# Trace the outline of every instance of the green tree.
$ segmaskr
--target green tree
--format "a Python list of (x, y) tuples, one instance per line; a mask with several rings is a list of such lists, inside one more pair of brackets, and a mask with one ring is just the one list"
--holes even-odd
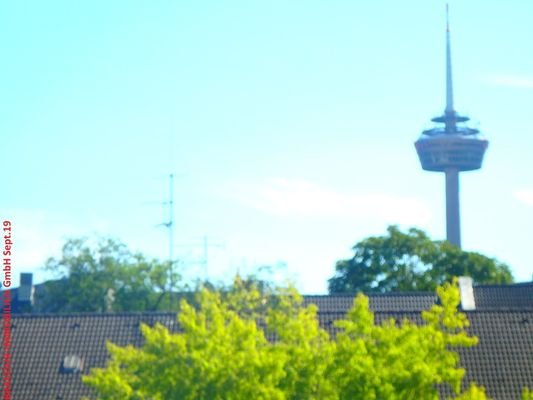
[(64, 245), (61, 258), (52, 258), (47, 261), (45, 269), (55, 274), (59, 279), (47, 282), (37, 296), (36, 304), (40, 311), (55, 312), (125, 311), (135, 311), (167, 309), (171, 306), (168, 290), (175, 287), (179, 277), (170, 267), (170, 263), (146, 259), (143, 255), (131, 253), (125, 245), (115, 240), (107, 238), (91, 245), (87, 239), (70, 239)]
[(351, 259), (337, 261), (335, 275), (328, 281), (330, 293), (378, 292), (401, 291), (433, 291), (437, 286), (450, 281), (455, 276), (471, 276), (476, 284), (497, 284), (512, 283), (513, 278), (508, 266), (496, 260), (477, 253), (464, 251), (446, 241), (432, 241), (423, 230), (412, 228), (403, 233), (397, 226), (389, 226), (386, 235), (366, 238), (353, 247), (355, 254)]
[(275, 299), (265, 298), (257, 288), (245, 287), (241, 280), (236, 280), (235, 290), (224, 293), (204, 289), (199, 291), (195, 307), (183, 300), (178, 315), (179, 333), (171, 333), (162, 325), (141, 327), (145, 340), (142, 347), (107, 345), (111, 356), (106, 367), (94, 369), (82, 380), (95, 389), (100, 399), (148, 400), (181, 399), (322, 399), (326, 400), (363, 399), (438, 399), (437, 384), (446, 384), (463, 400), (486, 400), (483, 389), (473, 385), (460, 395), (464, 370), (458, 366), (459, 357), (452, 349), (474, 345), (477, 339), (464, 332), (468, 322), (464, 314), (457, 311), (459, 296), (457, 288), (448, 284), (438, 290), (442, 303), (423, 313), (424, 324), (418, 325), (406, 320), (400, 322), (389, 320), (380, 325), (375, 324), (373, 314), (368, 307), (368, 299), (362, 294), (357, 296), (353, 308), (344, 319), (335, 323), (339, 333), (333, 338), (319, 325), (315, 306), (304, 307), (300, 296), (292, 289), (276, 289)]

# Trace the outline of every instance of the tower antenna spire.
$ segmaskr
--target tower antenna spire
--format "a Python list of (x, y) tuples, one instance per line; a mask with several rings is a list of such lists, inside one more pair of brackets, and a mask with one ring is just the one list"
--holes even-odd
[(449, 5), (450, 4), (446, 3), (446, 108), (445, 113), (450, 116), (455, 114), (453, 103), (453, 89), (452, 74), (451, 51), (450, 29), (449, 24)]

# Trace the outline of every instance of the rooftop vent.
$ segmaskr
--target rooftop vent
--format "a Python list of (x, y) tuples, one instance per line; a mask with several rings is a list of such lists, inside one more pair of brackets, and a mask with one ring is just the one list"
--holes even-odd
[(458, 280), (460, 295), (461, 306), (462, 310), (467, 311), (475, 310), (476, 308), (473, 289), (473, 281), (471, 277), (459, 277)]
[(60, 368), (60, 373), (67, 374), (78, 373), (82, 371), (83, 369), (83, 359), (80, 357), (76, 355), (68, 355), (64, 357), (62, 364)]

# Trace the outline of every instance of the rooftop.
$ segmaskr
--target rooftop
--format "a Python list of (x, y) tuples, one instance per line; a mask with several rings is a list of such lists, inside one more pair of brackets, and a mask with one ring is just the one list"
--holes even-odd
[[(13, 399), (78, 399), (92, 394), (91, 390), (82, 384), (80, 376), (89, 372), (91, 368), (104, 366), (108, 356), (105, 346), (106, 340), (121, 345), (141, 345), (143, 340), (139, 327), (142, 322), (153, 326), (157, 321), (175, 332), (177, 328), (175, 313), (160, 313), (19, 314), (12, 315)], [(466, 312), (471, 324), (469, 331), (480, 338), (479, 344), (472, 348), (460, 350), (462, 364), (467, 370), (466, 382), (473, 380), (486, 387), (489, 395), (496, 399), (518, 399), (523, 386), (533, 387), (533, 282), (506, 286), (486, 285), (473, 288), (477, 310)], [(429, 308), (437, 299), (433, 293), (370, 294), (370, 306), (375, 313), (376, 323), (389, 318), (403, 319), (407, 318), (420, 323), (420, 311)], [(319, 309), (318, 315), (321, 326), (334, 334), (334, 321), (341, 319), (353, 302), (354, 295), (304, 296), (304, 302), (316, 304)]]

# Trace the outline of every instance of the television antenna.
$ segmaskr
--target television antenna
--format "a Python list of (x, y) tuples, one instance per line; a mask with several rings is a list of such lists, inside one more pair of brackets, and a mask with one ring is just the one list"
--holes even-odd
[(181, 244), (177, 247), (185, 247), (189, 248), (194, 247), (202, 247), (203, 253), (203, 258), (195, 263), (203, 265), (204, 281), (208, 282), (207, 281), (209, 276), (209, 248), (224, 248), (226, 243), (217, 243), (211, 242), (208, 236), (204, 235), (201, 241), (195, 243), (185, 244)]
[(174, 256), (174, 228), (175, 224), (174, 219), (174, 174), (170, 173), (168, 177), (169, 179), (169, 196), (168, 201), (163, 202), (162, 204), (168, 206), (168, 220), (155, 226), (162, 226), (168, 229), (168, 261), (169, 265), (168, 284), (168, 289), (167, 289), (171, 305), (172, 303), (172, 298), (171, 293), (173, 288), (175, 284), (174, 273), (174, 267), (175, 263)]

